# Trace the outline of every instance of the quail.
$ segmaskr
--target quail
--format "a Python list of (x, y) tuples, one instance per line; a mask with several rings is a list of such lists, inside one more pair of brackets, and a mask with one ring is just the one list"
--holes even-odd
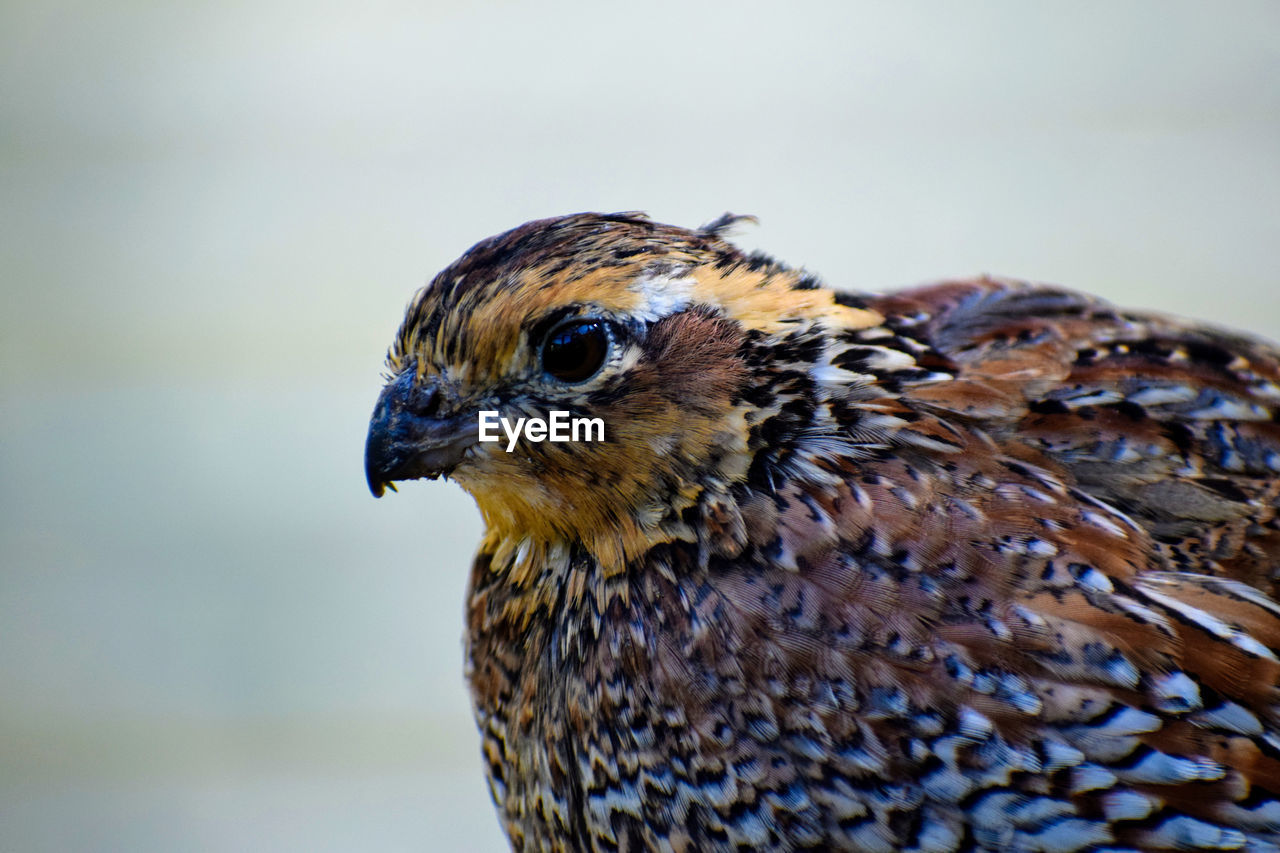
[[(375, 496), (397, 481), (447, 476), (472, 495), (486, 524), (466, 593), (465, 664), (490, 792), (515, 851), (861, 850), (882, 851), (1280, 850), (1280, 348), (1250, 336), (1113, 305), (1068, 289), (983, 276), (883, 294), (834, 291), (806, 272), (729, 243), (730, 214), (694, 231), (625, 213), (572, 215), (529, 223), (477, 244), (415, 295), (388, 354), (388, 375), (369, 428), (365, 469)], [(555, 441), (555, 418), (600, 429)]]

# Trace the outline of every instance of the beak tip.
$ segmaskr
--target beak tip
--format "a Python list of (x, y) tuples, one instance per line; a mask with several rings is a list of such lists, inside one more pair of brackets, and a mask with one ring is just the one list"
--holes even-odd
[(373, 432), (371, 432), (369, 443), (366, 447), (365, 462), (365, 468), (366, 480), (370, 491), (375, 498), (380, 498), (384, 494), (387, 483), (383, 477), (383, 467), (374, 450)]

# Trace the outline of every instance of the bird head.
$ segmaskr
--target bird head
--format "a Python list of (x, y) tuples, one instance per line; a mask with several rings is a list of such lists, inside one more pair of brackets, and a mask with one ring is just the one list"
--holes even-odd
[[(366, 472), (375, 497), (394, 481), (442, 476), (455, 480), (474, 496), (491, 533), (539, 542), (581, 542), (603, 563), (621, 564), (657, 541), (681, 535), (681, 514), (712, 490), (747, 479), (764, 424), (786, 404), (776, 386), (789, 361), (813, 365), (830, 329), (871, 327), (882, 319), (875, 313), (842, 303), (807, 276), (762, 256), (745, 254), (724, 239), (723, 231), (741, 217), (727, 216), (697, 231), (657, 224), (638, 214), (581, 214), (529, 223), (477, 244), (415, 295), (388, 355), (388, 379), (373, 413), (366, 449)], [(498, 424), (549, 418), (554, 411), (574, 419), (599, 419), (604, 440), (552, 441), (510, 437)], [(488, 414), (490, 441), (480, 441), (481, 413)], [(797, 367), (793, 383), (817, 381)]]

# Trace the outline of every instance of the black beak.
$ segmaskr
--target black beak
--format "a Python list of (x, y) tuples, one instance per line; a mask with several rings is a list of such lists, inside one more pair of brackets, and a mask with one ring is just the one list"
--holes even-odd
[(417, 384), (414, 369), (408, 369), (385, 386), (377, 402), (370, 423), (365, 452), (365, 467), (369, 488), (375, 497), (381, 497), (386, 486), (400, 480), (448, 476), (462, 459), (465, 451), (478, 441), (478, 425), (475, 414), (451, 416), (441, 411), (441, 395), (434, 384)]

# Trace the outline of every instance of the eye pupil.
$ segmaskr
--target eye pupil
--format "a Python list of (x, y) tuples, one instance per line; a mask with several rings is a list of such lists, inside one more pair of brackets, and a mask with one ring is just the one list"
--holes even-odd
[(609, 338), (603, 322), (598, 320), (572, 321), (554, 330), (546, 339), (542, 352), (543, 369), (555, 378), (565, 382), (581, 382), (593, 376), (603, 364), (608, 352)]

